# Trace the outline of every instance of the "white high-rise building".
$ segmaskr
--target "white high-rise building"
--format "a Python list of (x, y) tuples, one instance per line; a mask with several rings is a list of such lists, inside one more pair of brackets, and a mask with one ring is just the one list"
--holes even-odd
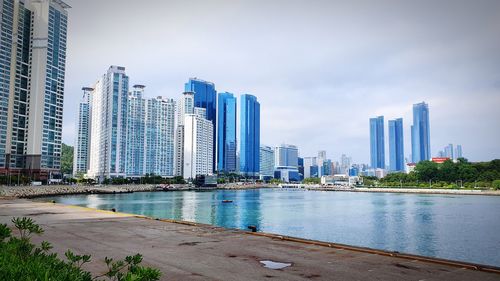
[(134, 85), (132, 91), (130, 91), (128, 95), (127, 130), (126, 153), (126, 168), (125, 172), (128, 177), (141, 177), (144, 173), (144, 165), (145, 159), (144, 155), (146, 134), (146, 110), (145, 108), (146, 102), (143, 97), (145, 85)]
[(174, 176), (174, 138), (175, 116), (175, 101), (171, 99), (160, 97), (149, 99), (146, 102), (146, 134), (144, 165), (145, 173), (163, 176)]
[(182, 97), (179, 100), (176, 107), (177, 117), (177, 127), (175, 133), (175, 145), (174, 174), (177, 176), (183, 176), (184, 160), (184, 116), (187, 114), (194, 114), (194, 92), (184, 92)]
[(95, 178), (100, 182), (106, 178), (117, 177), (124, 177), (126, 174), (126, 150), (128, 99), (128, 90), (129, 80), (125, 73), (125, 68), (118, 66), (111, 66), (106, 73), (96, 82), (92, 96), (92, 110), (91, 147), (90, 164), (88, 173), (88, 177)]
[[(318, 170), (317, 161), (316, 157), (304, 157), (304, 178), (318, 177), (318, 173), (317, 175)], [(311, 167), (313, 167), (316, 166), (316, 174), (312, 175), (311, 172)]]
[(318, 168), (318, 177), (320, 177), (324, 175), (324, 168), (323, 170), (324, 163), (327, 159), (326, 158), (326, 151), (323, 150), (318, 152), (317, 162)]
[(213, 126), (212, 122), (206, 119), (206, 110), (203, 108), (194, 108), (194, 114), (184, 114), (184, 128), (183, 175), (184, 179), (193, 179), (198, 175), (205, 175), (212, 174), (213, 168)]
[(275, 162), (274, 155), (274, 150), (272, 147), (268, 146), (261, 146), (260, 149), (260, 153), (259, 157), (260, 165), (259, 163), (260, 169), (260, 177), (273, 177), (274, 175), (274, 165), (275, 167), (274, 160)]
[(0, 5), (0, 23), (2, 31), (0, 37), (0, 146), (0, 173), (8, 169), (10, 173), (29, 173), (30, 178), (43, 180), (50, 178), (54, 174), (59, 173), (61, 166), (61, 143), (65, 69), (66, 59), (67, 15), (68, 5), (59, 0), (20, 1), (16, 0), (1, 0)]
[(293, 145), (286, 144), (282, 144), (282, 145), (276, 147), (275, 150), (275, 166), (278, 167), (293, 167), (297, 168), (298, 166), (298, 150), (297, 146)]
[(76, 176), (80, 175), (82, 176), (86, 174), (89, 166), (90, 154), (91, 126), (91, 116), (92, 112), (91, 105), (91, 93), (93, 90), (93, 88), (83, 87), (83, 96), (79, 104), (77, 120), (76, 137), (74, 149), (73, 171), (73, 175)]

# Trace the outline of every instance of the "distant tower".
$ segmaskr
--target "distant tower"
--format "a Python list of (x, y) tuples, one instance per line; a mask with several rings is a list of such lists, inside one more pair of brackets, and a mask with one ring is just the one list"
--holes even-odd
[(405, 171), (404, 160), (404, 152), (403, 129), (403, 118), (399, 118), (394, 120), (389, 120), (388, 126), (389, 134), (389, 161), (391, 171)]
[(384, 116), (379, 116), (375, 118), (370, 118), (370, 144), (371, 166), (373, 168), (380, 168), (385, 169), (385, 160), (384, 137)]
[(236, 126), (237, 114), (236, 110), (237, 106), (236, 98), (230, 93), (219, 93), (218, 98), (218, 132), (217, 136), (218, 140), (217, 151), (217, 170), (227, 172), (236, 172), (236, 152), (237, 148), (236, 137)]
[(74, 149), (73, 172), (73, 176), (82, 175), (86, 174), (89, 166), (90, 155), (89, 153), (90, 149), (91, 129), (91, 93), (93, 90), (93, 88), (87, 87), (82, 87), (83, 95), (81, 100), (79, 104), (77, 121), (76, 128), (76, 139)]
[(414, 104), (413, 107), (413, 125), (411, 126), (412, 162), (417, 163), (424, 160), (430, 160), (430, 136), (429, 113), (429, 108), (427, 103), (423, 102), (422, 103)]
[(255, 96), (246, 94), (241, 95), (240, 102), (241, 109), (240, 110), (240, 173), (253, 176), (259, 173), (260, 169), (259, 165), (260, 165), (259, 155), (260, 151), (260, 104)]
[(194, 92), (184, 92), (182, 96), (179, 100), (176, 107), (177, 117), (177, 125), (175, 133), (175, 138), (174, 171), (175, 176), (183, 176), (184, 160), (184, 127), (185, 115), (190, 114), (194, 114)]

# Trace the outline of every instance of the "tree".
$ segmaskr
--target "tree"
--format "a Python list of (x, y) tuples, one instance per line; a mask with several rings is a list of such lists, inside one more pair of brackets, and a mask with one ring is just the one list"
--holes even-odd
[(61, 172), (64, 174), (72, 174), (73, 170), (73, 161), (74, 147), (62, 143), (61, 152)]
[(458, 178), (458, 172), (457, 165), (451, 160), (447, 160), (439, 166), (439, 176), (438, 180), (440, 181), (453, 182), (457, 180)]
[(312, 177), (314, 178), (307, 178), (303, 180), (304, 184), (319, 184), (321, 183), (321, 179), (316, 177)]
[(424, 181), (435, 180), (438, 178), (438, 164), (434, 162), (426, 160), (427, 161), (422, 161), (417, 164), (415, 168), (415, 171), (417, 175), (418, 180)]

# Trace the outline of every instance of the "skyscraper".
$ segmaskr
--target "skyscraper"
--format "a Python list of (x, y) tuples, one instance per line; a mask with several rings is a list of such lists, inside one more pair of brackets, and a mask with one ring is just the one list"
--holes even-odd
[(240, 172), (247, 175), (254, 175), (260, 172), (259, 162), (260, 136), (260, 105), (255, 96), (245, 94), (240, 97)]
[(275, 150), (275, 163), (276, 167), (293, 167), (297, 168), (298, 166), (298, 150), (297, 146), (288, 144), (280, 144), (282, 145), (276, 147)]
[(212, 148), (213, 154), (212, 158), (213, 160), (212, 167), (215, 168), (216, 164), (215, 162), (216, 158), (215, 151), (216, 153), (216, 138), (217, 126), (216, 121), (217, 99), (217, 95), (214, 83), (195, 78), (190, 78), (188, 82), (185, 85), (185, 92), (194, 92), (194, 106), (197, 107), (206, 109), (206, 119), (212, 122), (213, 128), (213, 135), (212, 137), (213, 141)]
[(388, 126), (389, 134), (389, 143), (390, 171), (405, 171), (404, 158), (404, 152), (403, 129), (403, 122), (402, 117), (394, 120), (389, 120)]
[(92, 178), (97, 178), (100, 183), (104, 178), (116, 177), (122, 177), (126, 175), (126, 145), (127, 127), (128, 95), (129, 79), (125, 72), (125, 68), (120, 66), (111, 66), (106, 73), (96, 82), (92, 96), (92, 105), (91, 152), (88, 176)]
[(145, 87), (142, 85), (134, 85), (132, 91), (128, 94), (127, 123), (126, 159), (126, 175), (129, 177), (138, 177), (143, 175), (145, 158), (144, 152), (145, 144), (145, 123), (146, 119), (145, 108), (145, 100), (143, 97)]
[(260, 149), (260, 160), (259, 158), (260, 164), (260, 174), (261, 178), (264, 177), (273, 177), (274, 173), (274, 165), (275, 167), (274, 160), (274, 150), (272, 147), (268, 146), (261, 146)]
[(323, 167), (324, 166), (324, 162), (328, 159), (326, 159), (326, 151), (324, 150), (320, 150), (322, 151), (318, 151), (317, 164), (319, 169), (318, 170), (318, 177), (325, 175), (324, 172), (325, 171)]
[(380, 168), (385, 169), (385, 160), (384, 137), (384, 116), (379, 116), (375, 118), (370, 118), (370, 145), (371, 167), (374, 168)]
[(453, 144), (448, 144), (444, 149), (444, 157), (447, 157), (451, 159), (455, 159), (454, 154), (454, 149)]
[(91, 128), (91, 93), (93, 90), (93, 88), (83, 87), (83, 96), (79, 104), (76, 128), (76, 140), (74, 148), (73, 173), (74, 176), (86, 174), (89, 166), (90, 150)]
[(176, 106), (177, 118), (177, 125), (175, 133), (175, 137), (174, 174), (177, 176), (183, 176), (184, 160), (184, 118), (186, 114), (194, 114), (194, 93), (190, 92), (184, 92), (182, 96), (179, 100)]
[(2, 74), (0, 84), (0, 170), (9, 170), (10, 172), (30, 174), (30, 176), (39, 179), (47, 179), (50, 174), (58, 173), (60, 169), (62, 121), (62, 116), (64, 93), (64, 82), (66, 58), (67, 12), (68, 5), (61, 1), (49, 0), (24, 2), (26, 1), (4, 0), (0, 2), (0, 20), (2, 32), (0, 36), (0, 48), (2, 52), (0, 59), (0, 69)]
[[(304, 178), (318, 177), (317, 170), (317, 162), (316, 157), (304, 157)], [(317, 172), (313, 174), (312, 170), (312, 169)], [(316, 168), (311, 168), (314, 167)]]
[(462, 146), (460, 145), (456, 145), (455, 154), (454, 152), (455, 159), (463, 158), (462, 150)]
[(428, 104), (421, 102), (423, 103), (413, 104), (413, 124), (411, 127), (412, 158), (412, 162), (417, 163), (421, 161), (430, 159), (430, 134), (429, 115), (429, 111)]
[(227, 172), (236, 172), (236, 152), (237, 148), (236, 137), (236, 98), (230, 93), (219, 93), (218, 98), (218, 132), (217, 139), (218, 137), (217, 154), (217, 170)]
[(212, 147), (213, 139), (213, 126), (211, 121), (206, 119), (206, 109), (194, 107), (194, 114), (186, 114), (184, 118), (184, 160), (183, 177), (186, 179), (193, 179), (198, 175), (207, 175), (213, 172), (212, 160), (213, 154)]
[(144, 170), (144, 174), (152, 174), (165, 177), (174, 175), (174, 138), (175, 116), (175, 103), (173, 99), (165, 98), (160, 96), (155, 98), (147, 99), (145, 109), (145, 142), (144, 153), (145, 157)]

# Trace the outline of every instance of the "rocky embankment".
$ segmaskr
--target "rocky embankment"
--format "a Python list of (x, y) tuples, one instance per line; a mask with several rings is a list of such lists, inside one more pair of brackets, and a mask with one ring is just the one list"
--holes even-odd
[(0, 196), (8, 197), (27, 198), (56, 195), (77, 194), (100, 194), (121, 193), (125, 193), (147, 191), (154, 191), (156, 190), (154, 185), (122, 185), (118, 186), (114, 185), (100, 186), (67, 185), (51, 185), (49, 186), (0, 186)]

